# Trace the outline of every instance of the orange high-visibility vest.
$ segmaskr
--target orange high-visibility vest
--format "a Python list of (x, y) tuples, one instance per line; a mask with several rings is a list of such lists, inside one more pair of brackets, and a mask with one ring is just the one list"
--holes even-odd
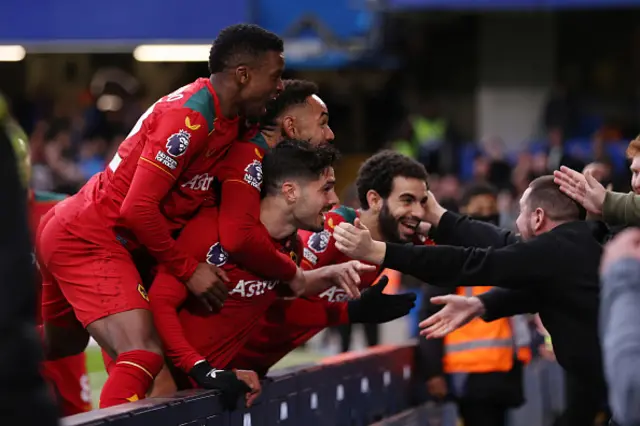
[[(512, 370), (514, 357), (526, 364), (531, 360), (531, 354), (528, 338), (518, 339), (517, 332), (528, 332), (525, 325), (524, 329), (515, 325), (513, 319), (523, 319), (521, 318), (504, 318), (488, 323), (479, 318), (473, 320), (464, 326), (447, 335), (444, 340), (444, 354), (443, 365), (445, 373), (472, 373), (505, 372)], [(493, 287), (487, 286), (479, 287), (458, 287), (456, 294), (466, 296), (476, 296), (488, 291)]]

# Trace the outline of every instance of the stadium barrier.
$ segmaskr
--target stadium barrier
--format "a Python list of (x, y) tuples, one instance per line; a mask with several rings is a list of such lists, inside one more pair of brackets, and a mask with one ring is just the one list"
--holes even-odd
[(92, 426), (96, 425), (121, 426), (256, 426), (291, 425), (318, 426), (322, 425), (351, 426), (362, 426), (371, 424), (402, 412), (413, 406), (415, 401), (413, 389), (415, 342), (404, 345), (394, 346), (378, 346), (363, 352), (348, 353), (326, 358), (317, 364), (308, 364), (288, 369), (277, 370), (267, 376), (263, 383), (263, 392), (250, 409), (244, 408), (229, 412), (222, 411), (217, 392), (200, 390), (182, 391), (169, 397), (151, 398), (119, 406), (63, 418), (62, 426)]

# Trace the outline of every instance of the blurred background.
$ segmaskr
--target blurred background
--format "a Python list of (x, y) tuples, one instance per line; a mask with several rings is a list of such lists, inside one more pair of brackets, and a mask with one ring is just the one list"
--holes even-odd
[[(345, 155), (337, 171), (339, 188), (346, 195), (362, 160), (380, 148), (391, 147), (419, 159), (429, 168), (431, 189), (446, 207), (456, 209), (463, 186), (470, 182), (490, 182), (500, 190), (499, 203), (502, 226), (511, 226), (517, 214), (517, 200), (532, 178), (545, 174), (564, 164), (580, 170), (593, 160), (602, 163), (602, 180), (621, 191), (628, 190), (629, 174), (624, 152), (628, 142), (640, 132), (640, 1), (632, 0), (200, 0), (188, 1), (113, 0), (97, 3), (78, 0), (3, 0), (0, 9), (0, 90), (9, 96), (13, 112), (31, 136), (34, 189), (74, 193), (90, 176), (102, 170), (141, 113), (158, 98), (208, 72), (206, 63), (210, 43), (225, 25), (252, 21), (284, 37), (288, 78), (312, 79), (321, 86), (321, 96), (328, 105), (337, 146)], [(413, 332), (415, 318), (384, 326), (382, 341), (397, 342)], [(316, 353), (338, 352), (346, 346), (337, 336), (326, 335), (311, 343)], [(358, 334), (354, 348), (365, 345), (364, 333)]]

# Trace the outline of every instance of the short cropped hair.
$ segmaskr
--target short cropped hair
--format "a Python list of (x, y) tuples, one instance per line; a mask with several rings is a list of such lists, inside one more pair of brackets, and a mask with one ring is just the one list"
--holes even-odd
[(238, 24), (227, 27), (221, 31), (213, 43), (210, 51), (209, 60), (209, 71), (213, 74), (221, 72), (229, 68), (233, 68), (254, 60), (263, 54), (272, 51), (281, 53), (284, 49), (283, 41), (279, 36), (256, 25), (250, 24)]
[(626, 157), (631, 160), (632, 159), (636, 156), (640, 155), (640, 135), (630, 142), (626, 150)]
[(485, 183), (476, 183), (468, 186), (464, 191), (461, 199), (460, 206), (468, 206), (472, 199), (477, 196), (487, 195), (497, 199), (498, 195), (498, 190), (492, 185)]
[(393, 190), (393, 181), (395, 177), (413, 178), (423, 180), (428, 184), (428, 174), (424, 166), (417, 161), (411, 158), (392, 150), (383, 150), (374, 155), (363, 163), (358, 173), (356, 184), (359, 202), (364, 210), (369, 209), (369, 204), (367, 198), (368, 191), (373, 190), (377, 192), (383, 199), (387, 199)]
[(323, 172), (330, 167), (332, 167), (339, 157), (338, 151), (331, 145), (314, 146), (306, 141), (291, 139), (286, 139), (277, 144), (274, 148), (267, 152), (262, 160), (263, 182), (263, 195), (274, 195), (280, 192), (283, 183), (288, 180), (307, 182), (319, 179)]
[(266, 108), (266, 112), (261, 118), (260, 122), (261, 126), (266, 127), (275, 125), (276, 119), (279, 117), (291, 107), (304, 104), (308, 97), (318, 94), (319, 90), (317, 85), (311, 81), (301, 80), (283, 80), (284, 87), (277, 97), (267, 103)]
[(559, 221), (573, 221), (584, 220), (586, 216), (585, 209), (568, 196), (561, 191), (559, 187), (554, 181), (553, 175), (547, 175), (536, 178), (529, 184), (530, 192), (527, 202), (527, 208), (532, 212), (538, 208), (543, 209), (548, 217), (552, 220)]

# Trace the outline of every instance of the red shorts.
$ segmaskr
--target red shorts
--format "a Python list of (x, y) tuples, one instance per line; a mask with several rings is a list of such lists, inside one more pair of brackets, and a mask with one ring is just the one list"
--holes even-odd
[(52, 361), (46, 361), (42, 363), (42, 374), (51, 387), (62, 408), (62, 412), (64, 416), (68, 416), (85, 412), (92, 410), (92, 406), (91, 389), (86, 368), (86, 356), (84, 352), (80, 354)]
[(40, 223), (36, 237), (36, 255), (42, 277), (42, 316), (44, 322), (54, 323), (67, 323), (69, 315), (72, 311), (84, 327), (99, 319), (115, 314), (137, 309), (149, 309), (148, 298), (140, 277), (130, 254), (114, 237), (113, 242), (106, 238), (104, 243), (98, 244), (87, 241), (70, 233), (60, 222), (54, 214)]

